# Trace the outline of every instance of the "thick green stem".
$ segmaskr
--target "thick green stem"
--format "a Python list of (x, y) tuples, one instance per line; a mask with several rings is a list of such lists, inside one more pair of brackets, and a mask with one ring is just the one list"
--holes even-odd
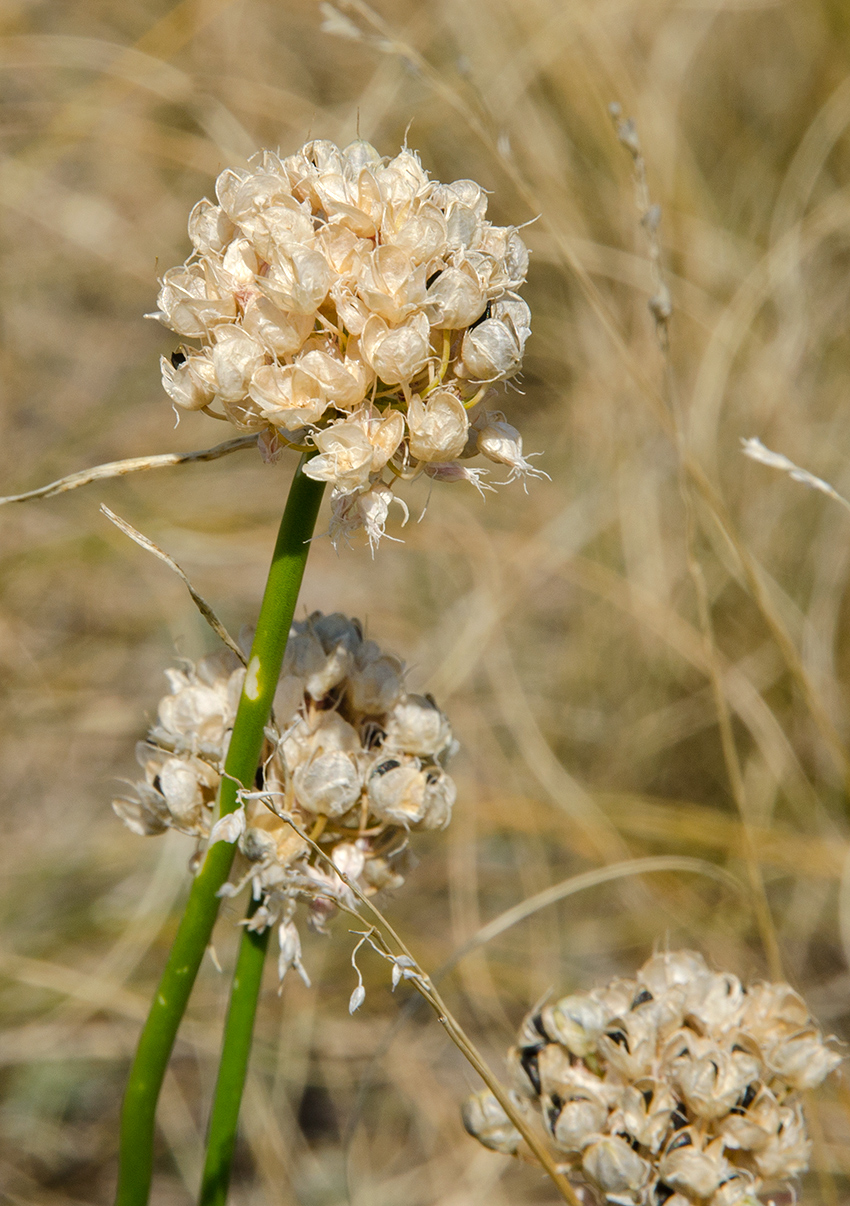
[[(202, 870), (196, 877), (165, 968), (144, 1027), (128, 1081), (122, 1109), (116, 1206), (146, 1206), (152, 1177), (156, 1104), (177, 1031), (202, 959), (209, 942), (220, 904), (217, 892), (228, 877), (235, 851), (233, 846), (220, 841), (209, 850)], [(278, 534), (228, 752), (220, 795), (221, 815), (235, 810), (239, 785), (252, 788), (304, 570), (324, 486), (303, 475), (307, 453), (296, 470)]]
[[(208, 1132), (207, 1151), (199, 1200), (200, 1206), (223, 1206), (226, 1202), (236, 1138), (241, 1099), (246, 1077), (258, 1000), (262, 983), (264, 963), (272, 927), (267, 927), (261, 934), (244, 929), (233, 980), (220, 1062)], [(248, 917), (252, 916), (259, 902), (252, 900), (248, 912)]]

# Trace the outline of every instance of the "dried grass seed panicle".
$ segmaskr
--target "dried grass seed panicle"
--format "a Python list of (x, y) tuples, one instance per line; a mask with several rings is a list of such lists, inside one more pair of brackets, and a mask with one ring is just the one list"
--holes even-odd
[(395, 483), (426, 473), (432, 480), (471, 482), (480, 491), (483, 468), (468, 469), (463, 461), (478, 454), (509, 471), (508, 480), (540, 475), (523, 455), (520, 433), (484, 406), (491, 387), (518, 374), (530, 328), (530, 309), (517, 293), (527, 276), (528, 252), (516, 229), (489, 223), (485, 191), (471, 179), (442, 184), (429, 178), (415, 153), (406, 148), (389, 160), (361, 140), (343, 149), (318, 139), (287, 158), (263, 151), (243, 170), (223, 170), (216, 183), (217, 204), (203, 198), (192, 210), (188, 228), (193, 250), (187, 261), (163, 274), (155, 317), (190, 343), (161, 361), (163, 385), (177, 410), (203, 410), (227, 419), (241, 431), (258, 433), (265, 456), (273, 458), (285, 443), (318, 448), (304, 472), (332, 485), (331, 539), (337, 544), (363, 529), (373, 550), (383, 535)]
[(280, 924), (281, 967), (300, 966), (300, 947), (291, 921), (297, 900), (308, 901), (311, 922), (320, 928), (341, 903), (354, 905), (349, 888), (320, 859), (283, 816), (313, 837), (339, 870), (367, 894), (403, 883), (410, 831), (443, 829), (449, 823), (457, 790), (443, 767), (457, 749), (448, 720), (432, 698), (406, 692), (403, 663), (363, 636), (359, 622), (340, 615), (315, 613), (292, 627), (263, 752), (258, 791), (245, 794), (237, 811), (212, 824), (214, 808), (245, 670), (228, 650), (166, 672), (170, 690), (160, 703), (156, 723), (137, 751), (145, 778), (112, 803), (117, 815), (136, 833), (148, 836), (172, 828), (203, 841), (237, 841), (242, 857), (242, 877), (225, 889), (232, 894), (249, 880), (262, 902), (251, 923), (253, 929)]
[[(842, 1059), (814, 1023), (802, 998), (786, 984), (758, 983), (745, 989), (734, 975), (712, 972), (698, 952), (682, 951), (655, 953), (632, 980), (616, 980), (601, 989), (564, 997), (527, 1018), (509, 1058), (517, 1101), (524, 1110), (538, 1111), (558, 1161), (616, 1206), (654, 1206), (708, 1203), (712, 1206), (754, 1206), (759, 1193), (807, 1169), (810, 1150), (799, 1093), (820, 1084)], [(492, 1096), (484, 1091), (467, 1100), (462, 1114), (467, 1131), (493, 1150), (528, 1156)]]

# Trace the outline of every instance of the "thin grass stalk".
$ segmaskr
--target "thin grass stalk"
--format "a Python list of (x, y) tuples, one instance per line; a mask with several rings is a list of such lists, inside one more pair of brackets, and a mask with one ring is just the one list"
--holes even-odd
[[(121, 1119), (116, 1206), (147, 1206), (151, 1186), (156, 1105), (170, 1055), (199, 968), (210, 939), (220, 903), (217, 893), (229, 874), (236, 848), (229, 843), (219, 842), (208, 851), (202, 870), (194, 880), (180, 925), (142, 1033), (125, 1091)], [(324, 486), (303, 475), (306, 453), (295, 472), (278, 534), (256, 628), (221, 785), (219, 806), (222, 816), (236, 809), (239, 785), (252, 788), (296, 604)]]
[[(266, 955), (272, 930), (269, 926), (259, 933), (246, 927), (243, 931), (232, 984), (230, 1001), (224, 1031), (222, 1050), (208, 1130), (207, 1149), (199, 1199), (200, 1206), (224, 1206), (227, 1197), (237, 1133), (240, 1108), (252, 1043), (253, 1032)], [(259, 900), (251, 899), (246, 920), (251, 918), (259, 905)]]

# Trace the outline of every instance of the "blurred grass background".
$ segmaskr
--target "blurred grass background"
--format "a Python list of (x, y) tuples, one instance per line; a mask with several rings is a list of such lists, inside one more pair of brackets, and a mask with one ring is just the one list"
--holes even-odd
[[(829, 1029), (850, 1038), (850, 863), (845, 760), (828, 728), (846, 742), (850, 615), (848, 515), (833, 503), (740, 456), (739, 437), (755, 435), (848, 492), (850, 428), (850, 18), (843, 0), (381, 0), (374, 12), (387, 27), (358, 41), (331, 36), (312, 0), (94, 0), (85, 6), (7, 0), (0, 14), (2, 291), (2, 493), (23, 490), (99, 461), (214, 444), (227, 435), (206, 417), (188, 415), (175, 431), (156, 363), (177, 339), (140, 316), (154, 306), (157, 273), (187, 255), (186, 214), (221, 169), (268, 145), (289, 153), (312, 135), (345, 144), (359, 133), (392, 155), (406, 133), (436, 178), (474, 177), (491, 190), (493, 220), (521, 224), (534, 253), (527, 294), (535, 318), (521, 394), (507, 394), (504, 407), (553, 479), (481, 499), (459, 486), (434, 489), (427, 517), (375, 559), (314, 544), (303, 606), (358, 614), (379, 641), (408, 660), (412, 685), (435, 692), (464, 747), (453, 767), (460, 797), (451, 829), (416, 842), (419, 865), (385, 909), (431, 970), (503, 909), (588, 868), (649, 854), (688, 854), (728, 869), (746, 886), (742, 897), (707, 876), (669, 872), (597, 887), (532, 916), (466, 958), (444, 984), (451, 1004), (498, 1068), (523, 1012), (547, 989), (567, 991), (636, 967), (657, 941), (700, 947), (717, 965), (752, 979), (770, 970), (747, 884), (762, 882), (784, 970)], [(215, 647), (179, 582), (97, 513), (104, 501), (174, 555), (232, 630), (253, 619), (291, 469), (242, 453), (222, 461), (140, 475), (0, 511), (0, 660), (3, 669), (0, 1003), (0, 1194), (19, 1206), (110, 1202), (121, 1083), (186, 890), (186, 839), (136, 839), (112, 815), (108, 804), (164, 689), (164, 667)], [(389, 994), (385, 969), (362, 959), (369, 995), (355, 1019), (348, 1018), (351, 941), (341, 920), (330, 937), (305, 940), (313, 990), (289, 980), (280, 1000), (270, 973), (261, 1013), (232, 1200), (236, 1206), (512, 1206), (553, 1200), (540, 1175), (479, 1148), (459, 1127), (458, 1102), (477, 1083), (434, 1021)], [(204, 966), (163, 1097), (156, 1206), (192, 1202), (228, 979)], [(612, 100), (638, 122), (675, 305), (668, 382), (646, 303), (653, 288), (628, 160), (606, 112)], [(810, 1106), (816, 1153), (801, 1196), (833, 1206), (849, 1197), (850, 1093), (839, 1075)], [(729, 510), (725, 531), (699, 491), (689, 492), (716, 647), (708, 646), (690, 570), (678, 458), (657, 406), (673, 389), (690, 451)], [(711, 674), (728, 710), (742, 778), (735, 798), (720, 738)], [(225, 971), (231, 964), (241, 902), (225, 908), (215, 943)], [(772, 620), (754, 600), (739, 550), (750, 555)], [(369, 11), (350, 8), (347, 15), (368, 30)]]

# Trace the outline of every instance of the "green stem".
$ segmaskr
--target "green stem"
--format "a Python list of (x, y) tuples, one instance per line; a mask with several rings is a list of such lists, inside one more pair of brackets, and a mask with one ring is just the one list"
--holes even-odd
[[(206, 1158), (198, 1206), (225, 1206), (236, 1139), (239, 1112), (252, 1042), (253, 1029), (263, 975), (263, 968), (272, 928), (268, 926), (261, 934), (244, 928), (232, 985), (230, 1002), (224, 1032), (222, 1051), (209, 1126)], [(251, 900), (247, 915), (251, 918), (260, 902)]]
[[(210, 939), (220, 903), (218, 891), (228, 877), (235, 852), (233, 845), (220, 841), (209, 850), (203, 868), (193, 882), (188, 901), (138, 1045), (124, 1097), (121, 1121), (116, 1206), (147, 1206), (152, 1176), (156, 1104), (177, 1031), (201, 962)], [(281, 523), (258, 619), (243, 691), (239, 702), (220, 791), (220, 811), (223, 815), (236, 809), (238, 785), (252, 788), (295, 608), (324, 486), (303, 475), (303, 465), (312, 453), (304, 455), (295, 473)]]

